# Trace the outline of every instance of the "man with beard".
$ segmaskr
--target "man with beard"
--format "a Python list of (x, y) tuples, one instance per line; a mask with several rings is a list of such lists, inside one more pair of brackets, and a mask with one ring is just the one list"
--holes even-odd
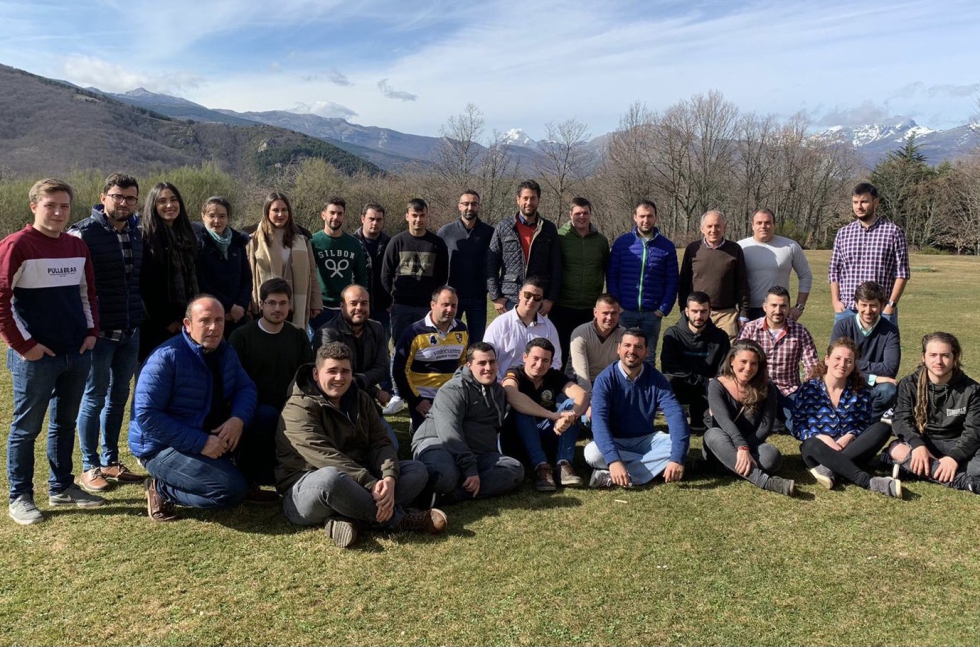
[(730, 349), (730, 342), (726, 333), (715, 326), (710, 317), (711, 311), (709, 296), (703, 292), (692, 292), (688, 297), (684, 315), (677, 323), (665, 332), (661, 354), (661, 368), (679, 402), (689, 406), (691, 428), (704, 431), (704, 415), (708, 408), (707, 387), (709, 380), (717, 375), (719, 367)]
[(857, 311), (853, 296), (858, 286), (865, 281), (874, 281), (884, 289), (888, 299), (881, 313), (883, 317), (898, 327), (898, 316), (897, 305), (903, 293), (910, 274), (907, 242), (903, 231), (895, 224), (878, 216), (877, 211), (880, 201), (876, 187), (869, 183), (860, 183), (853, 190), (852, 205), (855, 221), (841, 228), (836, 235), (828, 274), (836, 322), (847, 317), (853, 317)]
[(527, 180), (519, 184), (517, 198), (518, 212), (512, 217), (506, 217), (496, 226), (487, 259), (488, 292), (498, 314), (502, 314), (514, 308), (518, 302), (521, 286), (527, 277), (538, 276), (544, 290), (544, 300), (540, 307), (542, 316), (547, 316), (558, 296), (562, 279), (562, 264), (561, 249), (556, 226), (538, 213), (542, 187), (533, 180)]
[(790, 286), (790, 270), (795, 271), (799, 280), (798, 296), (794, 307), (789, 312), (790, 318), (797, 320), (803, 313), (812, 285), (812, 271), (801, 247), (794, 241), (788, 238), (775, 235), (775, 216), (770, 209), (760, 209), (753, 215), (752, 222), (753, 235), (737, 242), (743, 249), (750, 290), (750, 297), (748, 315), (750, 321), (764, 316), (762, 305), (766, 297), (767, 290), (774, 285)]
[[(342, 342), (350, 349), (353, 377), (356, 385), (382, 407), (388, 404), (392, 394), (382, 386), (388, 376), (390, 361), (387, 340), (380, 324), (370, 318), (370, 298), (366, 289), (359, 285), (350, 285), (342, 291), (340, 315), (327, 323), (319, 329), (314, 338), (313, 349), (315, 353), (320, 346), (332, 342)], [(397, 450), (398, 444), (394, 431), (382, 415), (381, 419)]]
[(345, 217), (346, 203), (344, 199), (339, 197), (329, 197), (321, 213), (325, 228), (312, 236), (311, 241), (321, 289), (324, 309), (316, 319), (310, 323), (313, 331), (337, 314), (340, 304), (342, 290), (351, 284), (368, 285), (369, 281), (366, 253), (362, 244), (357, 238), (343, 231)]
[[(83, 467), (78, 483), (84, 490), (95, 493), (109, 490), (110, 482), (123, 483), (142, 482), (143, 477), (136, 475), (120, 462), (118, 446), (124, 412), (129, 398), (131, 381), (136, 368), (139, 345), (139, 326), (144, 317), (139, 285), (143, 248), (137, 214), (139, 187), (135, 177), (115, 172), (106, 178), (99, 205), (94, 206), (90, 217), (75, 224), (68, 232), (82, 239), (88, 247), (94, 272), (100, 324), (99, 335), (92, 353), (92, 363), (81, 402), (77, 424)], [(101, 455), (99, 451), (100, 427), (102, 440)]]
[(657, 344), (661, 329), (662, 319), (670, 313), (677, 295), (678, 283), (677, 251), (673, 243), (659, 232), (657, 226), (657, 208), (654, 202), (644, 199), (635, 206), (633, 217), (635, 225), (632, 231), (618, 237), (612, 245), (607, 277), (608, 291), (618, 299), (623, 308), (622, 322), (625, 327), (639, 327), (646, 332), (653, 351), (647, 355), (649, 362), (654, 364)]
[(620, 324), (620, 303), (612, 294), (604, 293), (597, 298), (593, 312), (593, 321), (578, 326), (572, 333), (570, 345), (570, 357), (566, 373), (576, 381), (586, 392), (591, 394), (594, 381), (603, 370), (618, 359), (618, 346), (625, 330)]
[(521, 357), (528, 341), (541, 337), (547, 338), (556, 348), (552, 364), (553, 368), (560, 369), (562, 362), (557, 330), (549, 318), (544, 317), (540, 312), (545, 296), (543, 284), (538, 278), (533, 276), (525, 280), (521, 288), (516, 307), (493, 320), (485, 333), (483, 341), (490, 343), (495, 348), (499, 379), (502, 381), (508, 369), (521, 364)]
[[(641, 328), (628, 328), (619, 345), (619, 361), (606, 368), (599, 376), (594, 386), (592, 402), (593, 416), (592, 427), (595, 440), (585, 447), (585, 459), (594, 468), (589, 487), (629, 487), (648, 483), (662, 473), (666, 482), (680, 481), (684, 474), (684, 462), (688, 452), (690, 432), (682, 409), (672, 392), (666, 378), (645, 360), (648, 351), (646, 334)], [(659, 408), (667, 419), (669, 433), (658, 431), (653, 424)]]
[(458, 291), (460, 320), (465, 315), (466, 324), (472, 339), (478, 340), (482, 338), (486, 328), (487, 314), (487, 301), (486, 260), (494, 228), (480, 219), (480, 197), (476, 191), (467, 188), (460, 196), (458, 205), (460, 218), (441, 227), (436, 234), (446, 242), (449, 254), (449, 273), (448, 284)]
[(291, 305), (292, 291), (290, 286), (282, 277), (266, 280), (259, 288), (261, 317), (232, 332), (229, 341), (245, 371), (257, 386), (257, 408), (249, 433), (244, 439), (238, 458), (240, 467), (253, 486), (249, 492), (249, 497), (260, 501), (269, 498), (253, 485), (260, 484), (272, 484), (275, 453), (275, 434), (280, 414), (289, 394), (289, 387), (299, 367), (313, 361), (313, 353), (306, 333), (287, 320)]
[(428, 413), (436, 393), (464, 363), (469, 340), (466, 325), (454, 318), (459, 304), (455, 289), (448, 286), (443, 286), (432, 292), (429, 313), (421, 320), (414, 323), (405, 330), (395, 348), (393, 363), (393, 374), (395, 382), (408, 405), (413, 429), (417, 430)]
[(800, 385), (800, 363), (803, 362), (805, 374), (809, 374), (819, 360), (812, 335), (802, 324), (788, 317), (790, 297), (788, 290), (782, 286), (775, 286), (769, 289), (764, 305), (765, 317), (746, 323), (739, 334), (738, 339), (750, 339), (758, 343), (765, 351), (770, 379), (779, 390), (777, 411), (779, 418), (786, 426), (787, 430), (792, 431), (792, 417), (794, 406), (794, 395)]

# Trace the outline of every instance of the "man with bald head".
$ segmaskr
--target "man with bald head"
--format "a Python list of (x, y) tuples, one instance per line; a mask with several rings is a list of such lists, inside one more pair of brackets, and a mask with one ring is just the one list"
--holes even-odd
[(225, 315), (221, 302), (208, 295), (200, 295), (188, 304), (181, 333), (156, 348), (146, 360), (135, 390), (133, 414), (129, 430), (129, 448), (151, 475), (145, 482), (148, 514), (152, 521), (170, 521), (176, 519), (174, 504), (197, 508), (216, 509), (235, 507), (246, 498), (247, 482), (231, 458), (254, 414), (257, 398), (256, 386), (243, 369), (235, 352), (223, 338)]
[(678, 302), (682, 308), (686, 306), (688, 296), (695, 291), (707, 293), (711, 304), (711, 319), (716, 326), (727, 333), (730, 340), (734, 340), (743, 324), (748, 321), (750, 291), (743, 250), (739, 244), (726, 238), (727, 220), (720, 211), (712, 210), (702, 215), (700, 227), (702, 238), (691, 243), (686, 248), (680, 270), (678, 293)]

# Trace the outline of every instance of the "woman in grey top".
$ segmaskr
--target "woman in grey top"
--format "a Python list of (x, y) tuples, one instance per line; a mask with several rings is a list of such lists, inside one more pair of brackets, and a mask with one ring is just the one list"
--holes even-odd
[(781, 464), (781, 455), (775, 447), (764, 441), (771, 434), (776, 413), (777, 389), (769, 382), (764, 351), (755, 341), (739, 340), (734, 344), (720, 367), (718, 376), (710, 380), (707, 390), (709, 410), (705, 417), (706, 430), (703, 440), (703, 452), (706, 460), (719, 462), (729, 470), (760, 488), (790, 496), (794, 494), (794, 481), (771, 475)]

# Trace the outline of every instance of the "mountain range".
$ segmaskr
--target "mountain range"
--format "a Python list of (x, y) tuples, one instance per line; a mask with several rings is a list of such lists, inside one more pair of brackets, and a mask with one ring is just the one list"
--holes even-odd
[[(385, 128), (353, 124), (344, 119), (321, 117), (315, 114), (284, 111), (247, 112), (241, 113), (225, 109), (212, 109), (180, 98), (154, 93), (141, 88), (123, 94), (109, 95), (117, 99), (177, 118), (241, 125), (257, 122), (293, 130), (321, 139), (368, 160), (386, 170), (396, 171), (409, 162), (431, 162), (441, 146), (442, 138), (408, 134)], [(857, 126), (835, 126), (814, 134), (815, 138), (844, 143), (853, 147), (861, 160), (870, 167), (890, 152), (902, 146), (910, 134), (914, 134), (921, 151), (932, 164), (955, 159), (976, 150), (980, 142), (980, 124), (965, 125), (945, 130), (935, 130), (920, 126), (912, 119), (898, 116), (883, 123)], [(541, 142), (534, 140), (523, 129), (515, 128), (504, 134), (503, 142), (524, 166), (539, 158)], [(599, 149), (608, 138), (607, 134), (594, 138), (589, 144)]]

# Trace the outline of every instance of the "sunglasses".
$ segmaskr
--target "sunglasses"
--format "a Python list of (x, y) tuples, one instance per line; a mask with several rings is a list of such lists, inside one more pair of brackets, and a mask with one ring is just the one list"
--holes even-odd
[(521, 296), (525, 299), (530, 299), (536, 302), (540, 302), (544, 299), (543, 295), (538, 295), (527, 291), (523, 291)]

